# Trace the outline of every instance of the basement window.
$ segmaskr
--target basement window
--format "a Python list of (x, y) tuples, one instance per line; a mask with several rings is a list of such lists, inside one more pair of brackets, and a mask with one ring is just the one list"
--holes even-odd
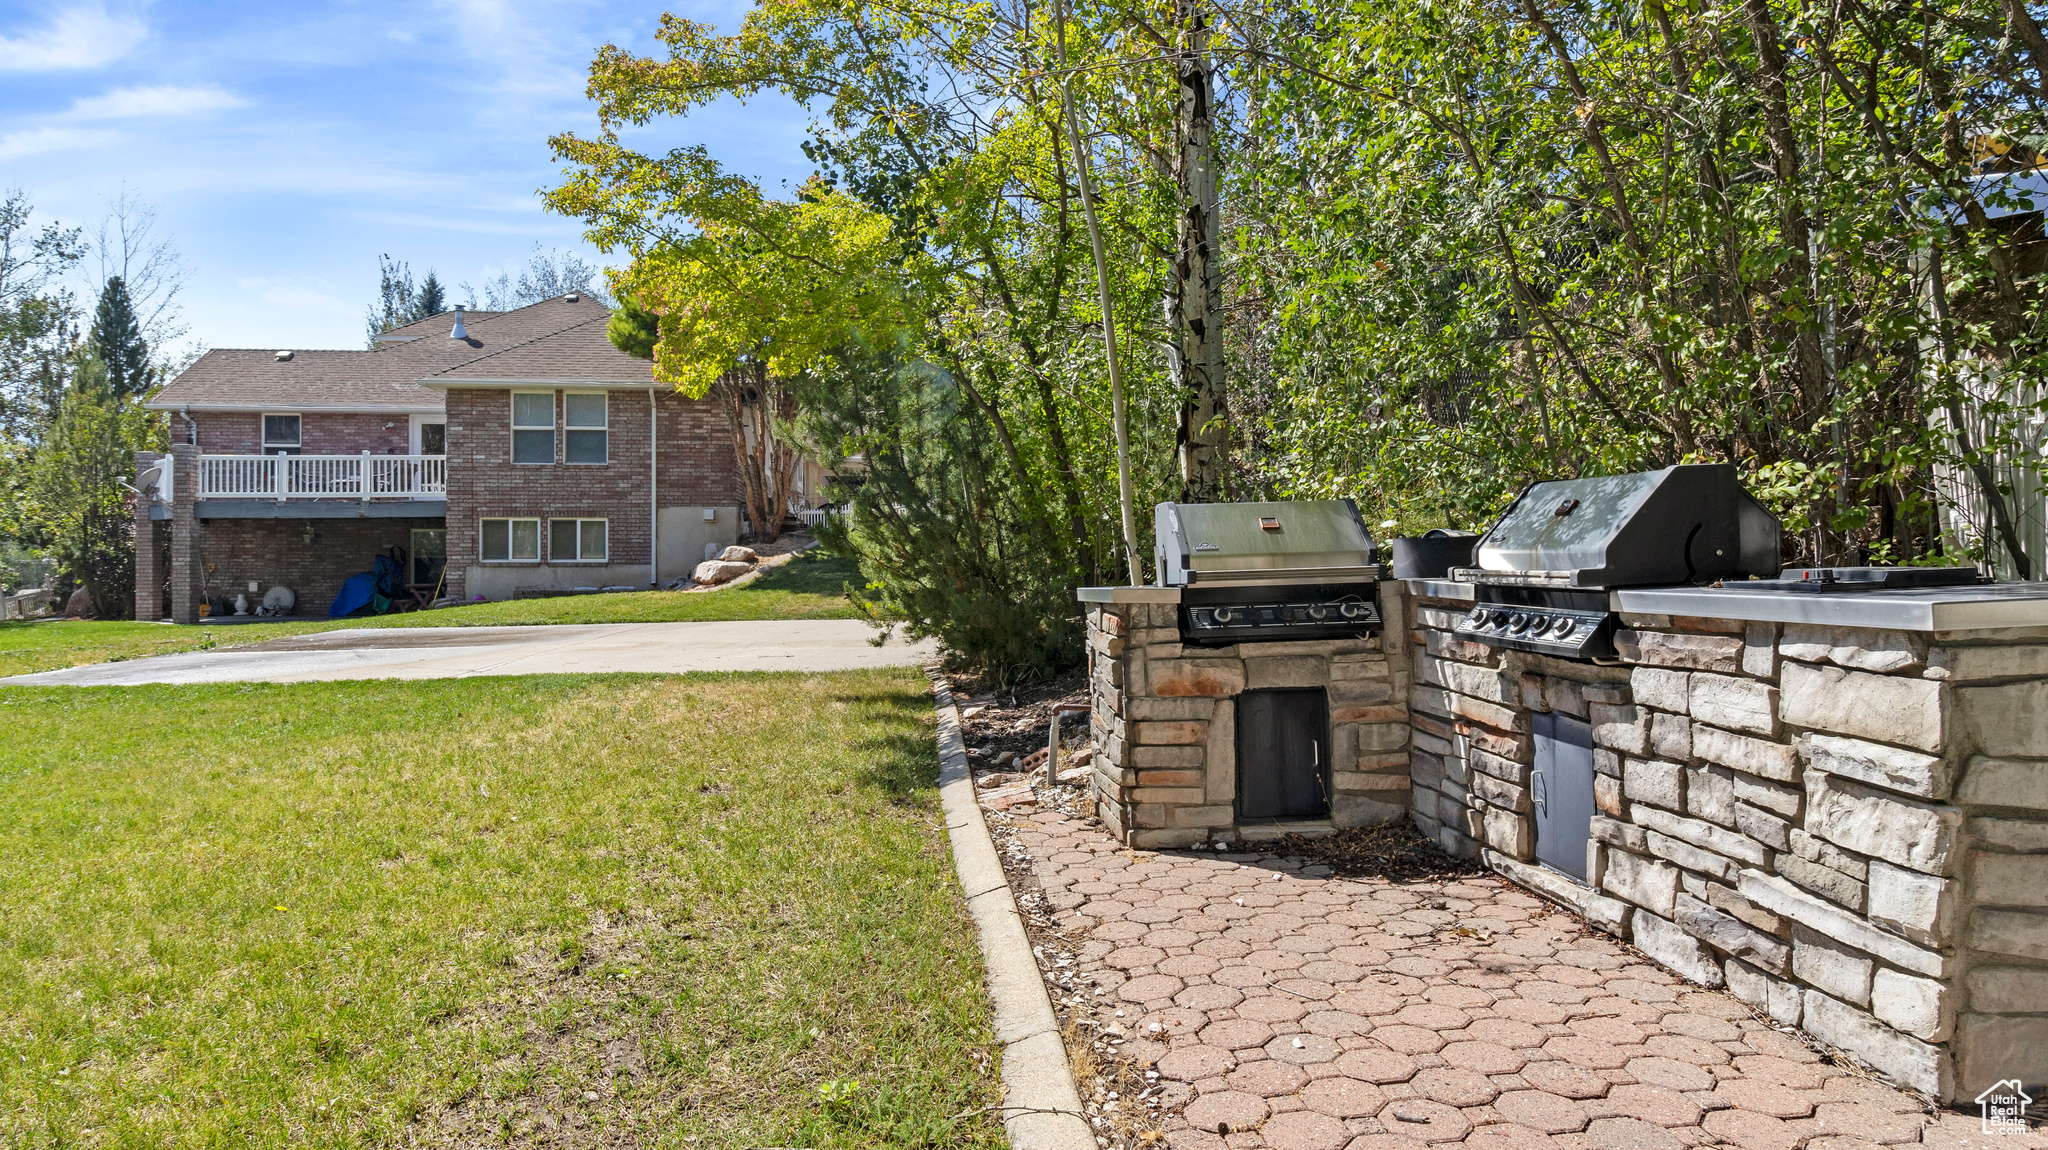
[(557, 563), (572, 562), (605, 562), (608, 558), (608, 521), (603, 519), (552, 519), (550, 523), (550, 560)]
[(480, 520), (480, 560), (484, 562), (535, 562), (539, 561), (540, 522), (539, 518), (488, 518)]

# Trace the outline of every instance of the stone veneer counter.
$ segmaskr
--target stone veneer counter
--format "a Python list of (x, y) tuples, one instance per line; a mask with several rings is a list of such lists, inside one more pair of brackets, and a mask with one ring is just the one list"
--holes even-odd
[[(1691, 980), (1721, 986), (1920, 1091), (1963, 1103), (2001, 1079), (2048, 1083), (2048, 586), (2000, 586), (1929, 591), (1810, 594), (1713, 588), (1616, 591), (1610, 601), (1623, 615), (1614, 663), (1584, 663), (1482, 646), (1452, 633), (1472, 598), (1469, 585), (1412, 580), (1411, 819), (1452, 851), (1481, 857), (1497, 871), (1573, 906)], [(1568, 713), (1591, 726), (1595, 813), (1584, 885), (1535, 863), (1531, 791), (1535, 714)]]

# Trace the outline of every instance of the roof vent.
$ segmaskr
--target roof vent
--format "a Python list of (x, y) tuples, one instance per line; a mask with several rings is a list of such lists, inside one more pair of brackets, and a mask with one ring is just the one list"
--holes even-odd
[(582, 297), (580, 293), (573, 292), (568, 294), (564, 297), (567, 302), (574, 303), (580, 302)]
[(287, 362), (293, 359), (295, 353), (291, 350), (278, 350), (274, 352), (274, 357), (277, 362)]
[(450, 335), (450, 339), (464, 340), (468, 338), (464, 320), (465, 305), (458, 304), (454, 306), (455, 318), (454, 325)]

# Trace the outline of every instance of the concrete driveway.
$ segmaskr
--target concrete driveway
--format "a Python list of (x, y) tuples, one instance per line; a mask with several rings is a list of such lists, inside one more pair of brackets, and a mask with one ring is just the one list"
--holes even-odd
[(2, 678), (0, 685), (113, 685), (328, 681), (352, 679), (422, 679), (566, 673), (736, 671), (832, 671), (872, 667), (925, 665), (938, 657), (935, 642), (872, 644), (873, 628), (856, 619), (537, 626), (409, 628), (345, 630), (291, 637), (239, 648), (177, 654)]

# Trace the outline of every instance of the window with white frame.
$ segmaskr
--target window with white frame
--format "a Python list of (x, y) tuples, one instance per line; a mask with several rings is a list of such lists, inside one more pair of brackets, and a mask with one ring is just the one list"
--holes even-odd
[(564, 394), (565, 462), (575, 464), (601, 464), (608, 462), (608, 406), (606, 393), (572, 393)]
[(540, 520), (536, 518), (486, 518), (480, 520), (479, 541), (479, 557), (482, 562), (537, 562), (540, 557)]
[(262, 437), (263, 453), (267, 455), (288, 454), (297, 454), (301, 451), (302, 439), (301, 417), (296, 414), (263, 414), (262, 419)]
[(551, 562), (605, 562), (608, 558), (608, 521), (603, 519), (552, 519), (550, 523), (550, 537), (549, 556)]
[(551, 464), (555, 462), (555, 405), (553, 392), (514, 392), (512, 396), (512, 462), (516, 464)]

